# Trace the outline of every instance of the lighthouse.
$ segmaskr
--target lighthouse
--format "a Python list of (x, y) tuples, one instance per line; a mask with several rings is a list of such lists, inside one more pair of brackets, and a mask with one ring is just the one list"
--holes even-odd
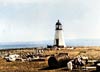
[(58, 20), (55, 26), (55, 35), (54, 42), (54, 46), (61, 48), (62, 48), (66, 47), (64, 39), (63, 32), (62, 25), (59, 20)]

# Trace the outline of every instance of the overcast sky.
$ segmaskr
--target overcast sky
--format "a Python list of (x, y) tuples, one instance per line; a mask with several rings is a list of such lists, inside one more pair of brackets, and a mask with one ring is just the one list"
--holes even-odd
[(65, 40), (66, 39), (78, 39), (76, 38), (85, 39), (89, 38), (94, 39), (100, 39), (100, 0), (0, 0), (0, 42), (14, 42), (19, 41), (17, 42), (35, 41), (48, 40), (52, 40), (54, 39), (55, 27), (55, 23), (57, 22), (58, 18), (63, 25), (64, 35)]

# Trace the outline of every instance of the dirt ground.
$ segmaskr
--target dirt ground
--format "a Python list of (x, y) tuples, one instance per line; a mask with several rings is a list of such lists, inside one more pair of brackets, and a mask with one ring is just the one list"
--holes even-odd
[(56, 68), (53, 69), (48, 67), (47, 63), (45, 61), (41, 62), (7, 62), (3, 59), (0, 58), (0, 72), (91, 72), (95, 72), (95, 70), (88, 70), (86, 71), (75, 69), (72, 71), (68, 71), (67, 68), (68, 67), (64, 67), (55, 69)]
[[(67, 68), (67, 67), (60, 68), (54, 69), (48, 67), (48, 65), (47, 58), (45, 61), (41, 61), (27, 62), (15, 61), (17, 62), (6, 62), (6, 60), (1, 57), (0, 58), (0, 72), (97, 72), (94, 70), (96, 69), (84, 71), (82, 69), (78, 70), (80, 69), (76, 70), (78, 69), (75, 70), (75, 69), (72, 71), (68, 71)], [(54, 50), (45, 50), (43, 54), (45, 55), (49, 55), (59, 53), (63, 53), (61, 52), (66, 53), (68, 53), (71, 58), (76, 57), (78, 55), (84, 55), (89, 57), (89, 59), (96, 59), (100, 60), (100, 53), (99, 55), (100, 51), (100, 47), (78, 47), (74, 49), (68, 49)], [(32, 49), (30, 50), (8, 50), (10, 51), (8, 52), (16, 53), (19, 53), (17, 54), (22, 53), (31, 52), (35, 51)], [(1, 51), (0, 51), (2, 53), (9, 51)]]

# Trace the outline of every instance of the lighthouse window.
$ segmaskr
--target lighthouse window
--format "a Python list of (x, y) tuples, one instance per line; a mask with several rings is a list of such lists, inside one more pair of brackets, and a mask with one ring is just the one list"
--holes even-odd
[(60, 26), (56, 25), (56, 29), (57, 28)]
[(62, 29), (62, 26), (60, 24), (59, 29)]

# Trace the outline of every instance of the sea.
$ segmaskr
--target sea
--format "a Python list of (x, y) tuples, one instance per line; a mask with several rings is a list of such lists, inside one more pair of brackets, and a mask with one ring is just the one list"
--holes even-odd
[[(47, 41), (43, 41), (29, 42), (0, 42), (0, 49), (10, 49), (23, 48), (36, 48), (40, 47), (44, 48), (48, 46), (46, 45), (53, 45), (54, 41), (52, 40), (45, 40)], [(100, 39), (67, 39), (66, 41), (65, 39), (66, 46), (100, 46)]]

